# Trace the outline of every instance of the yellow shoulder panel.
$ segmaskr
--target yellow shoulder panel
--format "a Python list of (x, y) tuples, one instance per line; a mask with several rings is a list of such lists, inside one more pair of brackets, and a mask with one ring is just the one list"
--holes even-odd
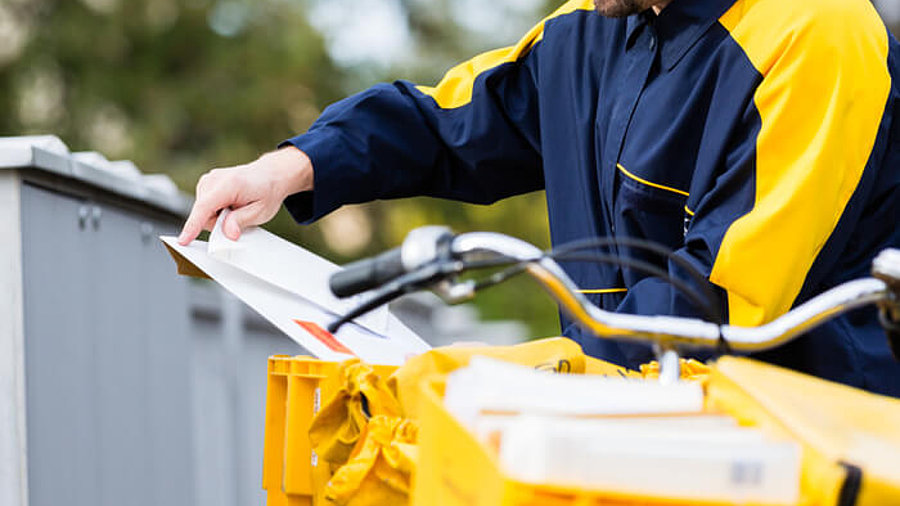
[(458, 108), (471, 102), (475, 79), (482, 73), (505, 63), (514, 62), (524, 55), (539, 41), (543, 38), (544, 25), (548, 20), (580, 10), (594, 10), (593, 0), (570, 0), (564, 4), (534, 27), (514, 46), (493, 50), (482, 54), (451, 69), (435, 87), (417, 86), (418, 90), (434, 99), (440, 108), (447, 109)]
[(859, 182), (872, 151), (891, 86), (887, 65), (888, 33), (868, 0), (740, 0), (719, 20), (763, 77), (753, 99), (761, 119), (761, 129), (756, 142), (756, 190), (754, 208), (731, 225), (723, 240), (709, 279), (727, 290), (731, 324), (747, 326), (763, 324), (789, 309), (800, 291), (811, 266), (837, 224)]

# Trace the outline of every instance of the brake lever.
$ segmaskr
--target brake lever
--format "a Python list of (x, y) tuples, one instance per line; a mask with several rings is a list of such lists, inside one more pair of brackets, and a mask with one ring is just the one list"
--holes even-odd
[(887, 336), (889, 346), (896, 361), (900, 361), (900, 322), (897, 318), (896, 310), (886, 310), (883, 304), (879, 311), (879, 321)]
[(878, 303), (879, 311), (879, 320), (886, 333), (888, 342), (895, 359), (900, 361), (900, 250), (894, 249), (888, 249), (881, 252), (873, 261), (872, 276), (886, 283), (889, 289), (888, 297)]

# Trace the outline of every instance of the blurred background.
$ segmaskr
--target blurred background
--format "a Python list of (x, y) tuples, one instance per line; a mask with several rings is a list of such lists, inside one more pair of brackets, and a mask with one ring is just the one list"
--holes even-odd
[[(110, 159), (131, 159), (144, 172), (168, 173), (184, 191), (192, 194), (198, 177), (211, 168), (248, 162), (290, 136), (305, 131), (327, 104), (378, 82), (400, 78), (426, 84), (435, 83), (450, 66), (487, 49), (511, 44), (554, 6), (546, 0), (505, 0), (492, 2), (423, 0), (0, 0), (0, 111), (0, 135), (55, 133), (74, 151), (97, 150)], [(543, 194), (530, 194), (486, 208), (424, 198), (347, 207), (310, 227), (297, 226), (283, 211), (267, 228), (339, 263), (399, 245), (409, 229), (426, 224), (446, 224), (458, 231), (499, 230), (543, 246), (549, 245)], [(484, 292), (475, 303), (482, 318), (523, 321), (525, 336), (545, 336), (559, 333), (555, 306), (526, 280), (516, 280)]]

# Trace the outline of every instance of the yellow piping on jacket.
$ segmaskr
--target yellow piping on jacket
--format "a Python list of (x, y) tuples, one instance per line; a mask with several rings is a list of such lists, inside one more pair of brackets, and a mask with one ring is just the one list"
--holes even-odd
[(633, 174), (620, 164), (617, 164), (618, 170), (631, 179), (645, 185), (681, 195), (686, 197), (690, 195), (688, 192), (671, 187), (649, 181)]
[(608, 288), (604, 289), (582, 289), (578, 291), (583, 294), (603, 294), (624, 293), (628, 291), (628, 288)]
[(438, 85), (434, 87), (420, 86), (415, 87), (421, 92), (432, 97), (441, 109), (452, 109), (461, 107), (471, 102), (475, 80), (481, 74), (503, 64), (516, 61), (530, 51), (533, 46), (543, 38), (544, 25), (548, 20), (581, 10), (594, 10), (593, 0), (570, 0), (536, 25), (515, 45), (486, 52), (454, 67), (446, 73)]

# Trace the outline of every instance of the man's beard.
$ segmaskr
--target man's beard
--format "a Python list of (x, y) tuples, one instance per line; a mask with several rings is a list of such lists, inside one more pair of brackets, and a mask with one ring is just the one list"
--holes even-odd
[(648, 0), (594, 0), (595, 10), (600, 14), (607, 17), (616, 18), (626, 17), (635, 14), (639, 13), (645, 10), (649, 7)]

